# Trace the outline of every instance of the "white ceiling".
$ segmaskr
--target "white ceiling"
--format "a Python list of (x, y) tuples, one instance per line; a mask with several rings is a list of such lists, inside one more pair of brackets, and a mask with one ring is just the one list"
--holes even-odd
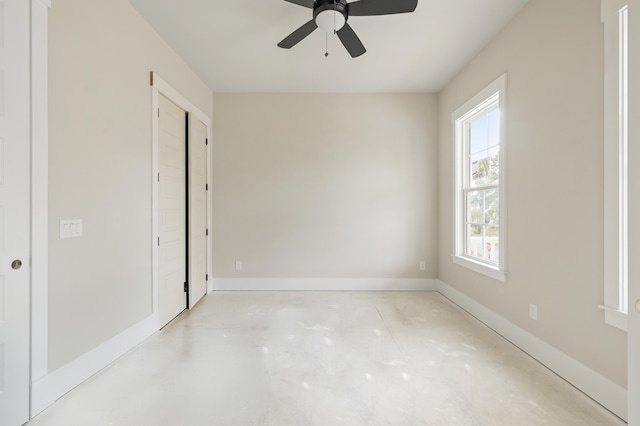
[(128, 0), (208, 85), (215, 92), (437, 92), (503, 28), (528, 0), (420, 0), (414, 13), (383, 16), (351, 17), (349, 22), (367, 49), (367, 53), (358, 58), (351, 58), (335, 35), (328, 36), (329, 57), (325, 57), (325, 33), (319, 29), (290, 50), (278, 48), (277, 43), (312, 18), (312, 10), (281, 0)]

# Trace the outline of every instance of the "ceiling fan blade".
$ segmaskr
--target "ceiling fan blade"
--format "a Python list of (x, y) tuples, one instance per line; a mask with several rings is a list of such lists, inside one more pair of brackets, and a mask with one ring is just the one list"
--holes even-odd
[(312, 9), (314, 5), (314, 0), (284, 0), (286, 1), (295, 4)]
[(317, 26), (314, 20), (310, 20), (310, 21), (303, 25), (288, 36), (277, 45), (282, 48), (289, 49), (293, 47), (313, 32), (317, 27)]
[(366, 52), (366, 50), (362, 43), (349, 24), (345, 22), (345, 25), (336, 33), (344, 46), (350, 55), (354, 58), (360, 56)]
[(349, 16), (362, 16), (383, 15), (413, 12), (417, 6), (418, 0), (362, 0), (354, 2), (348, 3)]

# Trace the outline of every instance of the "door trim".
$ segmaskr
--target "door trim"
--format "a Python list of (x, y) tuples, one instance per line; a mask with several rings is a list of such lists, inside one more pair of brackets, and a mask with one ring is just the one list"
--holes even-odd
[[(640, 391), (640, 312), (636, 311), (635, 301), (640, 299), (640, 267), (632, 260), (629, 265), (629, 283), (628, 352), (628, 421), (629, 425), (640, 425), (640, 406), (638, 402)], [(629, 227), (628, 231), (629, 245), (629, 259), (636, 259), (640, 252), (640, 221), (638, 217), (640, 210), (640, 185), (638, 181), (640, 173), (636, 167), (629, 167)], [(640, 1), (629, 1), (629, 76), (637, 75), (640, 70)], [(637, 119), (630, 119), (629, 124), (629, 164), (636, 164), (640, 158), (640, 125)], [(637, 117), (640, 112), (640, 84), (637, 78), (629, 78), (629, 99), (629, 117)]]
[[(211, 140), (211, 119), (163, 79), (156, 72), (151, 72), (150, 77), (151, 90), (152, 132), (152, 237), (152, 276), (153, 298), (152, 304), (153, 314), (159, 325), (159, 307), (158, 252), (157, 239), (159, 234), (158, 219), (159, 198), (157, 177), (159, 172), (158, 157), (158, 128), (159, 122), (158, 118), (159, 96), (161, 94), (187, 112), (188, 120), (187, 127), (191, 128), (192, 120), (200, 120), (207, 128), (206, 132), (208, 140)], [(212, 190), (208, 190), (207, 199), (207, 227), (211, 229)], [(211, 189), (211, 164), (210, 145), (207, 145), (207, 183)], [(207, 269), (211, 278), (212, 262), (211, 256), (207, 256)], [(212, 254), (211, 237), (208, 241), (208, 252)], [(209, 281), (207, 283), (207, 289), (211, 288)]]
[[(32, 130), (31, 141), (32, 150), (31, 159), (31, 263), (31, 384), (48, 374), (48, 203), (48, 126), (48, 16), (51, 0), (31, 0), (31, 48), (32, 82), (31, 104), (32, 116), (31, 126)], [(30, 416), (34, 417), (33, 397), (33, 385), (31, 393)]]

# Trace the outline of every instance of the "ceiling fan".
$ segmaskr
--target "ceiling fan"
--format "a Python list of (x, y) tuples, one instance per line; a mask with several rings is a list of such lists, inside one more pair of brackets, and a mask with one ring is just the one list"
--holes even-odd
[(361, 41), (347, 22), (350, 16), (364, 16), (383, 15), (413, 12), (416, 8), (418, 0), (362, 0), (351, 2), (344, 0), (284, 0), (294, 4), (313, 9), (313, 18), (277, 44), (280, 48), (290, 49), (312, 33), (315, 29), (320, 28), (327, 32), (336, 34), (350, 55), (354, 58), (364, 54), (366, 50)]

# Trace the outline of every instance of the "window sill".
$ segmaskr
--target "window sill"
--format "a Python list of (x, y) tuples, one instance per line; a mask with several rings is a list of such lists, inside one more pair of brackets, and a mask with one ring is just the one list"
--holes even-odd
[(474, 271), (481, 274), (502, 282), (506, 282), (507, 271), (503, 271), (496, 267), (494, 267), (472, 260), (468, 258), (457, 255), (452, 255), (453, 262), (458, 265)]
[(598, 305), (599, 308), (605, 311), (605, 323), (609, 325), (624, 331), (628, 331), (628, 316), (626, 313), (622, 312), (617, 309), (602, 305)]

